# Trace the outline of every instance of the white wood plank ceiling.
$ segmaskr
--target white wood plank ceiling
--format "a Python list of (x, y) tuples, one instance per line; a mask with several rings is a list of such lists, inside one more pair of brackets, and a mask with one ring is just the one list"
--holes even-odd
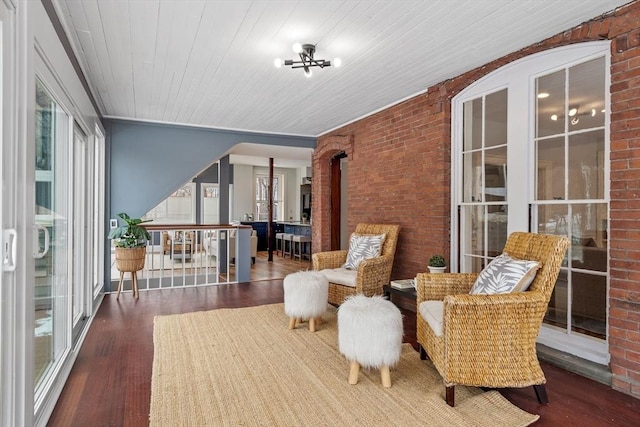
[[(316, 136), (426, 90), (430, 86), (577, 25), (628, 2), (624, 0), (507, 0), (356, 1), (352, 0), (308, 1), (64, 0), (54, 0), (54, 5), (103, 115), (110, 117), (272, 133)], [(296, 57), (291, 48), (294, 42), (317, 44), (316, 59), (342, 58), (343, 66), (315, 70), (311, 78), (306, 78), (301, 69), (277, 68), (273, 65), (274, 58), (292, 59)]]

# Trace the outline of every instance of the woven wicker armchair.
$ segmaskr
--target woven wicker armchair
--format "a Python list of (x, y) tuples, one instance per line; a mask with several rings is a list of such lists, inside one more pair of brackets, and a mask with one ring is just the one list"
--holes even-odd
[(540, 261), (541, 266), (528, 290), (524, 292), (493, 295), (469, 295), (470, 290), (478, 274), (435, 274), (421, 273), (417, 275), (417, 304), (430, 300), (443, 300), (442, 335), (437, 337), (418, 309), (417, 320), (417, 339), (420, 346), (420, 357), (424, 360), (428, 355), (443, 379), (446, 387), (446, 402), (454, 407), (454, 388), (456, 384), (493, 388), (533, 386), (540, 403), (548, 403), (545, 386), (546, 380), (539, 364), (536, 352), (536, 340), (569, 243), (566, 237), (517, 232), (509, 236), (504, 249), (512, 258)]
[[(375, 224), (359, 223), (354, 233), (371, 235), (380, 234), (386, 234), (380, 257), (365, 260), (358, 265), (356, 280), (356, 286), (352, 287), (336, 283), (329, 282), (329, 304), (340, 305), (347, 296), (361, 293), (367, 296), (379, 295), (383, 294), (383, 285), (388, 284), (390, 279), (400, 226), (387, 224)], [(346, 261), (348, 250), (343, 250), (316, 253), (312, 255), (312, 265), (314, 270), (336, 269), (341, 267)]]

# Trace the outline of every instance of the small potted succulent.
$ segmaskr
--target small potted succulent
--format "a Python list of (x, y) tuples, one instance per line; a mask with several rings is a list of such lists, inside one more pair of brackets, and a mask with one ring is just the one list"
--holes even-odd
[(429, 259), (428, 266), (430, 273), (442, 273), (445, 271), (446, 267), (446, 262), (444, 256), (439, 254), (435, 254), (437, 255), (434, 255)]

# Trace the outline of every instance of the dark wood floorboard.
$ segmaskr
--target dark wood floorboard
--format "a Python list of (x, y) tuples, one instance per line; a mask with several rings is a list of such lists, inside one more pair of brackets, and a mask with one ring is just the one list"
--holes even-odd
[[(153, 356), (153, 320), (155, 316), (224, 308), (242, 307), (283, 302), (282, 279), (272, 279), (242, 284), (143, 292), (137, 301), (129, 294), (121, 295), (119, 302), (111, 295), (106, 296), (90, 328), (68, 380), (49, 421), (49, 426), (148, 426), (151, 375)], [(538, 404), (533, 388), (500, 390), (510, 401), (524, 410), (542, 416), (535, 426), (640, 426), (640, 401), (585, 378), (547, 364), (543, 364), (548, 383), (547, 388), (550, 402), (547, 406)], [(272, 275), (282, 276), (302, 268), (299, 262), (285, 261), (277, 258), (271, 267)], [(405, 324), (405, 341), (416, 347), (414, 312), (403, 309)]]

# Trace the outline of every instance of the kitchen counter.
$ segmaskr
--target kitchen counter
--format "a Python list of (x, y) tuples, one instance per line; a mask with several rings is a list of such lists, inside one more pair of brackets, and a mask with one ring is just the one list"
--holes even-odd
[(284, 233), (293, 234), (298, 235), (311, 236), (311, 224), (309, 223), (296, 222), (290, 221), (292, 222), (277, 222), (284, 226)]

